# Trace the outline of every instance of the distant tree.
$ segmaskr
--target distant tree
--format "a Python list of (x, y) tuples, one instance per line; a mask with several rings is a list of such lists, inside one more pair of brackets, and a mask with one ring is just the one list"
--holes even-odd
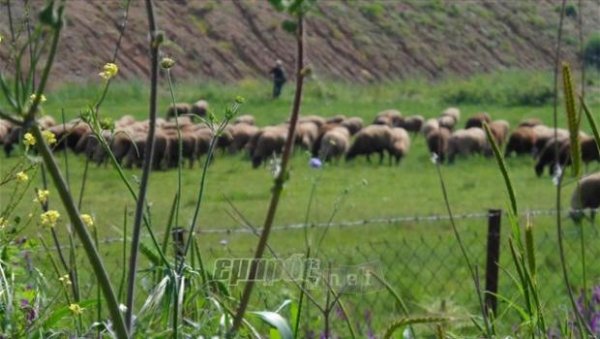
[(596, 33), (591, 36), (587, 41), (585, 45), (583, 53), (583, 57), (585, 65), (590, 66), (594, 66), (600, 70), (600, 34)]

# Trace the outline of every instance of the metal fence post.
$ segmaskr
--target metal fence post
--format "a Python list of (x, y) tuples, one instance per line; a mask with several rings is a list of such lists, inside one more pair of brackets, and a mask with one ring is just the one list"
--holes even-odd
[(500, 253), (500, 231), (502, 210), (498, 209), (488, 209), (488, 226), (487, 249), (486, 276), (485, 288), (484, 299), (485, 297), (486, 313), (490, 310), (495, 314), (497, 314), (497, 306), (498, 280)]

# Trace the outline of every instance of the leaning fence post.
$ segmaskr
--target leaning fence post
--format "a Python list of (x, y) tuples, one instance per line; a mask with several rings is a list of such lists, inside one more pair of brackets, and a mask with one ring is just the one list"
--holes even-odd
[(492, 311), (496, 315), (497, 309), (498, 275), (499, 271), (500, 249), (500, 230), (502, 210), (498, 209), (488, 209), (488, 226), (487, 249), (486, 275), (485, 292), (484, 294), (485, 298), (486, 312)]

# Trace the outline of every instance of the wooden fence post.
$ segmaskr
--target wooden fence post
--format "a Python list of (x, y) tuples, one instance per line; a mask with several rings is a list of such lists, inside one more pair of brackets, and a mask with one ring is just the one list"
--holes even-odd
[(485, 297), (486, 312), (492, 311), (495, 314), (497, 314), (497, 304), (498, 280), (500, 253), (500, 231), (502, 210), (498, 209), (490, 209), (488, 212), (488, 226), (487, 249), (486, 276), (484, 299)]

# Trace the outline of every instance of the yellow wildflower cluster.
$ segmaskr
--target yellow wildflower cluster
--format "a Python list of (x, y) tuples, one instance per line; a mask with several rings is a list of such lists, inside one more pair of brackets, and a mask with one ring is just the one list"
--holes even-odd
[(27, 148), (36, 144), (36, 140), (34, 136), (30, 133), (26, 133), (23, 138), (23, 142)]
[(90, 228), (94, 226), (94, 221), (92, 217), (88, 214), (81, 214), (81, 218), (84, 224), (88, 227), (90, 227)]
[(60, 216), (59, 212), (55, 210), (50, 210), (41, 214), (40, 219), (42, 225), (45, 226), (53, 228), (56, 224)]
[(36, 196), (36, 197), (34, 200), (34, 202), (38, 202), (39, 203), (44, 204), (47, 202), (49, 194), (50, 194), (49, 190), (38, 190)]
[[(47, 99), (44, 94), (41, 94), (39, 103), (43, 103), (47, 101)], [(36, 94), (31, 94), (30, 97), (30, 102), (33, 103), (33, 101), (37, 98)]]
[(85, 309), (81, 307), (77, 304), (70, 304), (69, 309), (74, 315), (81, 315)]
[(72, 284), (70, 280), (70, 278), (68, 274), (64, 274), (66, 275), (60, 277), (59, 280), (62, 283), (66, 285), (70, 285)]
[(23, 183), (28, 181), (29, 179), (28, 175), (25, 172), (21, 171), (22, 172), (18, 172), (15, 176), (17, 181)]
[(118, 67), (116, 64), (112, 63), (106, 63), (103, 68), (103, 71), (99, 73), (100, 77), (101, 77), (106, 80), (108, 80), (114, 77), (118, 72)]
[(54, 133), (48, 130), (44, 130), (42, 133), (42, 135), (47, 144), (51, 146), (57, 142), (57, 141), (56, 137)]
[(1, 230), (8, 226), (8, 220), (3, 217), (0, 217), (0, 230)]

